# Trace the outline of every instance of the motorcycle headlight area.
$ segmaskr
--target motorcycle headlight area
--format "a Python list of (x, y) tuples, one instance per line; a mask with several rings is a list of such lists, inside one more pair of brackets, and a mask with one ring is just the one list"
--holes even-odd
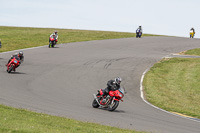
[(121, 93), (124, 95), (124, 91), (125, 92), (123, 88), (120, 88), (119, 91)]
[(119, 96), (122, 97), (123, 97), (123, 94), (119, 93)]
[(17, 63), (16, 59), (15, 61), (14, 59), (14, 63)]

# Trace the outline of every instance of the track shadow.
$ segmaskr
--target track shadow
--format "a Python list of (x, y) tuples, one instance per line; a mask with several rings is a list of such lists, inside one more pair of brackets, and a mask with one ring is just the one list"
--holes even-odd
[(121, 113), (125, 113), (125, 111), (121, 110), (117, 110), (117, 109), (113, 111), (108, 111), (108, 109), (106, 108), (99, 108), (97, 109), (105, 110), (109, 112)]
[(116, 110), (118, 109), (114, 110), (113, 112), (120, 113), (125, 113), (125, 111), (123, 110)]
[(58, 47), (50, 47), (53, 48), (60, 48)]
[(25, 74), (27, 73), (19, 72), (12, 72), (10, 73), (8, 74)]

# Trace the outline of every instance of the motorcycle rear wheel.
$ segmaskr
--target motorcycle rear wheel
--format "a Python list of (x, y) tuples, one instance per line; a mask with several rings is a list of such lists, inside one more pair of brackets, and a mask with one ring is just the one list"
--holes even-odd
[(99, 105), (96, 100), (95, 98), (92, 103), (93, 108), (98, 108), (99, 106)]
[(119, 103), (119, 101), (114, 100), (114, 103), (113, 104), (108, 106), (108, 111), (113, 111), (118, 107)]

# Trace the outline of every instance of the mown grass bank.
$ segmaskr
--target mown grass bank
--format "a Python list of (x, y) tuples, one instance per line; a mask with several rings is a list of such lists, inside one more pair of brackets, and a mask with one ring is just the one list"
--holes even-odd
[(143, 133), (145, 132), (134, 131), (113, 127), (105, 126), (97, 124), (85, 122), (82, 122), (74, 120), (61, 117), (58, 117), (45, 114), (37, 113), (29, 111), (27, 111), (23, 109), (16, 109), (9, 107), (1, 105), (0, 106), (0, 132), (3, 133), (9, 133), (7, 132), (16, 133)]
[(197, 49), (192, 49), (185, 52), (184, 54), (189, 55), (196, 55), (200, 56), (200, 48), (195, 48)]
[[(98, 40), (111, 39), (122, 38), (135, 37), (135, 33), (117, 32), (97, 31), (79, 30), (63, 29), (43, 28), (37, 28), (17, 27), (10, 27), (0, 26), (0, 37), (2, 44), (2, 48), (0, 48), (0, 52), (10, 51), (13, 50), (27, 48), (48, 45), (49, 38), (50, 34), (57, 30), (59, 35), (58, 44), (64, 43), (77, 42), (83, 41)], [(153, 36), (148, 34), (146, 35), (144, 34), (143, 36)]]
[(150, 69), (145, 76), (143, 84), (144, 86), (145, 93), (146, 99), (154, 105), (158, 106), (159, 107), (168, 111), (176, 112), (190, 116), (197, 117), (195, 118), (200, 118), (200, 81), (200, 59), (176, 58), (171, 58), (173, 59), (162, 60), (161, 62), (157, 63)]

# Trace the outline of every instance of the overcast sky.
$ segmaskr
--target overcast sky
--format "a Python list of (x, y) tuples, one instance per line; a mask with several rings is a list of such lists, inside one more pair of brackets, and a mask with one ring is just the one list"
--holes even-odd
[(143, 32), (146, 33), (166, 35), (189, 37), (189, 29), (193, 26), (196, 31), (196, 37), (200, 38), (200, 0), (0, 0), (0, 26), (12, 26), (35, 27), (49, 27), (54, 28), (77, 29), (98, 30), (111, 31), (134, 32), (140, 24), (143, 28)]

